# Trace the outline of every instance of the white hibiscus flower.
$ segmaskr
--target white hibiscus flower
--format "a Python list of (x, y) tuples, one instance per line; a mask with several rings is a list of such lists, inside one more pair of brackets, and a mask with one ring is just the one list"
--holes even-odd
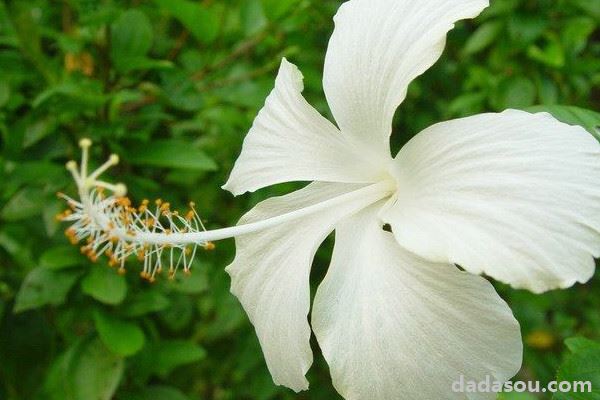
[[(123, 197), (126, 187), (99, 181), (100, 174), (118, 161), (115, 156), (94, 173), (87, 174), (88, 141), (82, 141), (84, 155), (80, 169), (74, 162), (67, 164), (79, 187), (79, 200), (68, 199), (72, 209), (62, 217), (75, 223), (66, 231), (73, 241), (89, 238), (84, 250), (93, 259), (105, 252), (123, 270), (126, 257), (135, 254), (144, 260), (143, 276), (152, 280), (167, 261), (172, 275), (180, 264), (187, 270), (195, 253), (195, 244), (210, 247), (210, 241), (236, 237), (237, 255), (227, 270), (232, 279), (232, 291), (240, 300), (254, 325), (274, 382), (300, 392), (309, 388), (305, 375), (312, 362), (309, 279), (311, 264), (321, 242), (335, 229), (335, 244), (331, 265), (317, 291), (312, 308), (312, 329), (329, 365), (336, 390), (348, 400), (411, 399), (493, 399), (495, 394), (452, 393), (452, 383), (462, 376), (465, 380), (484, 381), (488, 376), (500, 382), (511, 378), (521, 368), (522, 348), (519, 326), (508, 307), (481, 273), (516, 287), (540, 292), (588, 281), (594, 273), (594, 258), (600, 254), (600, 145), (583, 128), (562, 124), (548, 114), (532, 114), (515, 110), (475, 116), (437, 124), (418, 134), (392, 158), (389, 143), (393, 114), (405, 97), (409, 83), (440, 58), (447, 33), (458, 20), (477, 16), (488, 4), (488, 0), (350, 0), (340, 8), (326, 57), (323, 87), (339, 129), (310, 106), (302, 96), (302, 74), (284, 58), (274, 88), (247, 137), (226, 188), (236, 195), (286, 181), (314, 181), (304, 188), (287, 195), (266, 200), (243, 216), (238, 226), (206, 232), (193, 206), (186, 216), (170, 211), (168, 204), (159, 202), (152, 212), (147, 201), (136, 209)], [(382, 229), (388, 223), (392, 232)]]
[[(349, 200), (270, 229), (236, 238), (237, 256), (227, 270), (232, 278), (232, 292), (239, 298), (256, 329), (273, 381), (299, 391), (309, 388), (305, 375), (312, 362), (308, 316), (310, 305), (309, 272), (316, 249), (329, 233), (335, 229), (335, 244), (331, 265), (314, 298), (311, 326), (331, 370), (335, 388), (347, 399), (465, 399), (465, 394), (451, 393), (451, 383), (460, 376), (480, 382), (488, 375), (501, 382), (510, 378), (520, 369), (522, 350), (519, 326), (506, 304), (479, 274), (483, 273), (515, 287), (540, 292), (588, 281), (594, 273), (594, 257), (600, 255), (600, 148), (595, 139), (582, 128), (562, 124), (549, 115), (510, 110), (497, 114), (484, 114), (437, 124), (418, 134), (392, 159), (389, 143), (393, 114), (406, 95), (408, 84), (432, 65), (443, 52), (446, 35), (456, 21), (478, 15), (489, 3), (484, 0), (353, 0), (343, 4), (335, 18), (335, 30), (329, 43), (324, 70), (324, 90), (339, 129), (320, 115), (302, 98), (302, 75), (295, 66), (283, 60), (274, 88), (245, 140), (243, 150), (225, 187), (236, 195), (286, 181), (316, 181), (296, 192), (262, 202), (239, 221), (247, 224), (347, 196)], [(472, 395), (468, 398), (495, 398), (493, 394)], [(394, 234), (381, 228), (388, 223)]]

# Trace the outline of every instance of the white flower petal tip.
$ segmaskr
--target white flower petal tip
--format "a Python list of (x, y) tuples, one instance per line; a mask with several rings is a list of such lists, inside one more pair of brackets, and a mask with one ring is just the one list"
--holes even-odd
[(394, 172), (400, 188), (394, 201), (381, 212), (381, 218), (392, 225), (394, 234), (400, 245), (425, 258), (436, 261), (454, 263), (475, 274), (484, 273), (500, 281), (538, 293), (586, 282), (594, 275), (594, 257), (600, 256), (600, 143), (582, 127), (563, 124), (547, 113), (533, 114), (516, 110), (508, 110), (498, 114), (484, 114), (436, 124), (417, 135), (396, 155)]
[(454, 26), (457, 21), (477, 16), (490, 3), (486, 0), (429, 0), (425, 1), (405, 0), (351, 0), (342, 5), (335, 17), (335, 29), (329, 43), (325, 61), (323, 87), (334, 117), (344, 135), (374, 159), (390, 157), (389, 139), (394, 112), (405, 98), (409, 84), (433, 65), (443, 53), (447, 34)]
[(227, 183), (222, 187), (236, 196), (278, 183), (293, 181), (325, 181), (355, 183), (374, 182), (377, 176), (381, 175), (382, 168), (376, 169), (363, 159), (361, 153), (347, 142), (334, 125), (322, 116), (302, 97), (303, 85), (303, 77), (298, 68), (284, 58), (279, 69), (274, 88), (266, 100), (265, 105), (256, 118), (244, 141), (241, 153), (235, 164)]
[(336, 240), (331, 265), (315, 296), (312, 317), (313, 330), (330, 368), (335, 387), (345, 399), (360, 400), (420, 399), (476, 400), (496, 398), (495, 394), (453, 393), (452, 384), (462, 376), (467, 380), (484, 381), (487, 375), (494, 380), (504, 382), (516, 374), (521, 366), (523, 349), (519, 326), (507, 304), (499, 297), (490, 283), (481, 277), (460, 271), (453, 266), (428, 262), (399, 247), (391, 234), (382, 230), (376, 215), (380, 206), (376, 205), (343, 221), (336, 230)]

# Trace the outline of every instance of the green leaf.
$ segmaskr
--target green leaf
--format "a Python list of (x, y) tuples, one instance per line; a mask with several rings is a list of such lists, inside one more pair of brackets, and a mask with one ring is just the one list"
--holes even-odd
[(44, 268), (58, 270), (70, 267), (82, 265), (85, 260), (75, 246), (63, 245), (61, 246), (53, 247), (42, 254), (39, 261), (39, 265)]
[(503, 29), (504, 25), (503, 21), (489, 21), (480, 26), (469, 38), (465, 45), (464, 50), (463, 49), (465, 55), (470, 55), (475, 54), (483, 50), (493, 43)]
[(176, 368), (180, 366), (196, 362), (206, 357), (206, 351), (198, 345), (192, 342), (183, 340), (169, 340), (151, 344), (147, 350), (148, 354), (151, 354), (153, 359), (153, 369), (155, 373), (162, 377), (166, 377)]
[(600, 343), (594, 341), (583, 337), (572, 337), (574, 338), (569, 338), (564, 341), (567, 347), (572, 353), (576, 353), (582, 351), (592, 348), (600, 348)]
[(73, 374), (73, 383), (77, 399), (83, 399), (106, 400), (112, 399), (120, 381), (123, 373), (124, 367), (123, 359), (112, 354), (97, 340), (93, 340), (85, 347), (76, 359), (72, 361), (71, 367)]
[(64, 303), (68, 293), (77, 280), (80, 275), (79, 271), (54, 271), (40, 267), (38, 267), (29, 272), (22, 285), (17, 295), (14, 310), (16, 313), (37, 308), (49, 304), (56, 306)]
[[(79, 107), (88, 108), (93, 108), (101, 106), (110, 98), (101, 92), (101, 86), (96, 82), (85, 85), (80, 83), (66, 82), (50, 86), (42, 92), (33, 100), (32, 105), (35, 108), (39, 108), (49, 103), (56, 98), (63, 98), (70, 99), (73, 104)], [(27, 134), (27, 145), (33, 144), (42, 137), (50, 132), (45, 131), (53, 128), (53, 125), (45, 126), (35, 127), (39, 132), (34, 131)]]
[(561, 34), (561, 39), (564, 47), (569, 50), (573, 54), (578, 54), (586, 47), (589, 37), (597, 27), (597, 23), (592, 18), (586, 17), (579, 17), (577, 18), (573, 18), (568, 20)]
[(267, 25), (267, 20), (264, 13), (262, 4), (260, 0), (249, 0), (245, 1), (240, 9), (241, 18), (243, 25), (244, 29), (244, 33), (248, 36), (254, 35), (264, 29)]
[(94, 314), (95, 325), (100, 337), (108, 349), (118, 355), (127, 357), (136, 353), (144, 347), (145, 337), (141, 328), (134, 323), (122, 320), (97, 310)]
[(482, 109), (487, 97), (485, 93), (466, 93), (461, 95), (456, 98), (449, 104), (447, 108), (447, 112), (449, 116), (463, 116), (473, 114)]
[(107, 267), (98, 266), (94, 266), (82, 281), (81, 287), (83, 292), (103, 303), (111, 305), (120, 304), (125, 298), (127, 291), (127, 285), (124, 277), (120, 275), (114, 270)]
[(126, 72), (131, 69), (130, 63), (145, 57), (151, 48), (153, 39), (153, 28), (147, 16), (142, 12), (136, 9), (125, 11), (113, 25), (111, 32), (111, 56), (118, 71)]
[(18, 187), (22, 185), (27, 185), (27, 186), (47, 184), (49, 182), (61, 182), (61, 178), (65, 177), (64, 166), (60, 166), (54, 163), (46, 161), (27, 161), (23, 162), (15, 163), (14, 170), (9, 173), (10, 183)]
[(189, 75), (178, 70), (161, 73), (162, 87), (162, 92), (172, 106), (179, 110), (188, 111), (197, 111), (201, 109), (204, 103), (204, 96), (197, 88), (192, 80), (190, 80)]
[(146, 290), (148, 291), (139, 292), (132, 296), (125, 305), (122, 311), (123, 315), (130, 317), (136, 317), (164, 310), (169, 307), (170, 303), (169, 299), (164, 295), (158, 291), (154, 290)]
[(53, 64), (49, 62), (42, 48), (42, 40), (40, 20), (41, 12), (35, 12), (40, 10), (36, 5), (30, 2), (9, 2), (11, 21), (18, 38), (18, 44), (23, 54), (34, 65), (37, 70), (47, 81), (51, 81), (55, 80), (55, 72), (52, 68)]
[(173, 387), (163, 386), (151, 386), (144, 389), (139, 393), (136, 393), (131, 396), (131, 400), (190, 400), (187, 396), (179, 390)]
[(545, 105), (543, 106), (536, 106), (527, 108), (526, 111), (533, 112), (547, 112), (553, 115), (557, 119), (565, 123), (572, 125), (577, 125), (581, 126), (594, 135), (598, 139), (600, 140), (600, 113), (590, 110), (572, 106), (554, 105)]
[(56, 127), (56, 120), (53, 118), (46, 118), (37, 121), (29, 125), (25, 130), (23, 141), (23, 147), (26, 148), (30, 147), (54, 132), (54, 130)]
[(157, 5), (165, 10), (181, 23), (199, 41), (206, 44), (210, 44), (216, 39), (219, 29), (218, 18), (208, 9), (202, 5), (188, 0), (153, 0)]
[(177, 140), (156, 140), (149, 143), (141, 144), (131, 147), (129, 154), (128, 161), (133, 164), (172, 168), (179, 168), (201, 170), (211, 171), (217, 169), (216, 163), (202, 151), (196, 148), (190, 143)]
[(541, 18), (537, 15), (529, 15), (531, 14), (521, 15), (518, 14), (508, 20), (508, 32), (514, 44), (520, 47), (527, 46), (536, 41), (544, 33), (548, 26), (549, 21)]
[(199, 267), (203, 269), (193, 271), (191, 275), (178, 274), (174, 280), (170, 280), (166, 282), (167, 288), (172, 289), (181, 293), (190, 294), (198, 294), (206, 291), (209, 287), (208, 280), (206, 274), (206, 269), (201, 266)]
[(555, 393), (552, 400), (600, 400), (600, 361), (600, 345), (598, 346), (589, 346), (584, 348), (580, 348), (577, 352), (567, 357), (558, 370), (557, 379), (558, 382), (569, 382), (572, 384), (579, 383), (588, 383), (593, 392), (587, 392), (584, 387), (580, 387), (577, 391), (574, 389), (567, 393)]
[(596, 1), (584, 0), (572, 0), (573, 5), (580, 8), (587, 13), (594, 17), (598, 21), (600, 21), (600, 2)]
[(562, 68), (565, 64), (565, 51), (562, 45), (557, 38), (552, 37), (546, 45), (542, 47), (532, 45), (528, 48), (527, 53), (528, 57), (531, 59), (553, 68)]
[(181, 294), (177, 296), (175, 293), (170, 296), (170, 305), (168, 309), (166, 309), (159, 313), (159, 317), (163, 324), (167, 326), (170, 330), (175, 332), (183, 330), (190, 322), (194, 314), (194, 306), (189, 296)]
[(45, 202), (45, 196), (43, 190), (27, 187), (22, 189), (13, 196), (3, 208), (0, 214), (1, 218), (7, 221), (16, 221), (32, 217), (38, 215), (42, 212)]
[(535, 84), (525, 77), (516, 77), (503, 82), (499, 89), (499, 102), (498, 106), (500, 109), (513, 108), (524, 108), (533, 105), (535, 101), (537, 92)]
[(2, 224), (0, 227), (0, 248), (3, 248), (12, 258), (15, 263), (22, 267), (26, 268), (34, 264), (30, 243), (23, 238), (27, 235), (23, 229), (14, 225)]
[(299, 4), (299, 0), (261, 0), (264, 11), (269, 20), (275, 21), (282, 17), (286, 14), (291, 12), (291, 10)]
[(122, 358), (109, 351), (99, 339), (86, 339), (75, 344), (57, 360), (51, 369), (44, 386), (46, 394), (51, 400), (79, 400), (83, 399), (96, 400), (108, 400), (112, 399), (121, 380), (124, 370), (124, 362)]
[(0, 108), (5, 106), (8, 102), (10, 99), (10, 87), (9, 83), (5, 80), (0, 80)]

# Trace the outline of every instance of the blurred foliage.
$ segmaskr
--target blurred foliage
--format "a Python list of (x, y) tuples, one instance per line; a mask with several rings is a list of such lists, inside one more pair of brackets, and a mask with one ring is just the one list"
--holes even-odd
[[(251, 206), (265, 197), (298, 187), (290, 183), (236, 199), (220, 189), (241, 147), (242, 140), (274, 82), (274, 75), (282, 56), (290, 58), (304, 72), (307, 98), (325, 115), (329, 114), (321, 86), (322, 64), (338, 0), (126, 0), (7, 0), (0, 3), (0, 399), (113, 399), (337, 399), (325, 364), (315, 343), (316, 362), (309, 374), (311, 391), (297, 395), (272, 384), (252, 327), (235, 298), (229, 294), (229, 280), (222, 268), (234, 257), (233, 243), (225, 242), (199, 258), (191, 277), (149, 284), (139, 279), (135, 264), (124, 278), (103, 265), (93, 265), (68, 245), (54, 216), (63, 207), (55, 196), (56, 191), (75, 192), (63, 165), (78, 156), (77, 139), (87, 137), (94, 139), (93, 160), (102, 160), (112, 151), (124, 160), (112, 176), (127, 183), (134, 200), (164, 196), (179, 206), (193, 199), (210, 227), (230, 226)], [(429, 124), (474, 113), (539, 105), (570, 123), (580, 123), (593, 132), (600, 122), (596, 112), (600, 98), (600, 0), (492, 0), (492, 6), (474, 21), (461, 22), (450, 35), (443, 59), (413, 84), (395, 119), (395, 149)], [(560, 377), (578, 377), (577, 365), (598, 368), (598, 350), (592, 346), (564, 347), (564, 339), (577, 336), (600, 340), (600, 278), (587, 284), (538, 296), (497, 285), (521, 323), (526, 346), (525, 363), (519, 378), (547, 381)], [(323, 276), (331, 250), (331, 239), (319, 251), (311, 278), (316, 285)]]

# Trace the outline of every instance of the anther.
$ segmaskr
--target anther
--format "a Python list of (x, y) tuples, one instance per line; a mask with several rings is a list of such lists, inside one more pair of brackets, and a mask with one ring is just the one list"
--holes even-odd
[(79, 142), (79, 146), (83, 149), (89, 148), (92, 144), (92, 141), (88, 138), (82, 138)]

